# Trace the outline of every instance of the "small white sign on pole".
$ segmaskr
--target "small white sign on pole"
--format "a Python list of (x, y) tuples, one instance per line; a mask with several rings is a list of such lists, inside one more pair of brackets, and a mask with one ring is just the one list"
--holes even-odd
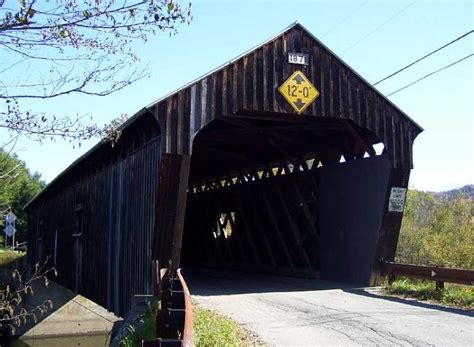
[(4, 244), (6, 249), (7, 245), (7, 238), (9, 237), (13, 237), (12, 243), (12, 247), (14, 247), (15, 243), (15, 235), (16, 231), (15, 226), (15, 222), (17, 219), (16, 215), (12, 212), (9, 212), (5, 217), (5, 227), (4, 231), (5, 235), (5, 239)]
[(9, 224), (5, 226), (5, 232), (6, 236), (11, 237), (14, 235), (15, 231), (15, 229), (13, 225)]
[(11, 224), (15, 222), (17, 218), (15, 214), (13, 212), (9, 212), (5, 217), (5, 220), (7, 224)]
[(388, 211), (391, 212), (403, 212), (404, 210), (405, 205), (406, 193), (407, 189), (406, 188), (398, 187), (392, 187), (391, 189), (388, 206)]

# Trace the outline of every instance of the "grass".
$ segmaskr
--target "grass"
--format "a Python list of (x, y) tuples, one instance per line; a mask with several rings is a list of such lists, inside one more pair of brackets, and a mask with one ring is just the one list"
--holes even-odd
[(159, 307), (159, 302), (155, 301), (145, 312), (144, 316), (142, 320), (142, 325), (138, 328), (131, 326), (128, 327), (129, 333), (122, 341), (122, 345), (125, 347), (141, 346), (143, 340), (151, 341), (156, 339), (156, 331), (155, 333), (156, 325), (156, 311)]
[(247, 332), (239, 325), (235, 322), (211, 310), (204, 309), (194, 304), (193, 309), (194, 341), (195, 346), (238, 346), (247, 344), (248, 336)]
[[(239, 346), (251, 344), (249, 333), (243, 329), (240, 325), (230, 319), (223, 316), (214, 311), (205, 309), (200, 307), (195, 303), (193, 303), (194, 346)], [(156, 310), (160, 305), (156, 303), (146, 310), (143, 320), (143, 325), (138, 328), (133, 327), (129, 327), (130, 334), (122, 341), (122, 345), (126, 347), (141, 346), (142, 339), (150, 341), (156, 339), (155, 330), (155, 314)]]
[(27, 253), (12, 251), (10, 250), (0, 249), (0, 267), (2, 267), (24, 256)]
[(461, 285), (446, 283), (444, 289), (437, 291), (436, 286), (434, 281), (426, 281), (404, 278), (397, 278), (392, 284), (385, 284), (385, 289), (389, 294), (400, 295), (415, 298), (422, 300), (429, 300), (439, 302), (446, 305), (467, 309), (474, 309), (474, 287), (470, 286)]

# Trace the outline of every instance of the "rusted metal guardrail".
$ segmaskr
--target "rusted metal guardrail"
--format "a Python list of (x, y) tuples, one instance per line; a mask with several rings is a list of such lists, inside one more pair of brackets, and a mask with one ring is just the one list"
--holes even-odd
[(160, 286), (161, 299), (160, 297), (160, 309), (158, 310), (156, 319), (157, 323), (156, 329), (158, 338), (154, 341), (142, 341), (142, 347), (157, 347), (162, 346), (171, 347), (180, 346), (189, 347), (193, 345), (193, 332), (192, 303), (190, 293), (180, 269), (175, 270), (167, 270), (161, 279)]
[(444, 288), (444, 282), (463, 284), (474, 285), (474, 270), (470, 270), (450, 268), (431, 266), (423, 266), (390, 262), (381, 262), (381, 272), (382, 276), (389, 276), (389, 282), (393, 281), (395, 276), (404, 276), (414, 278), (436, 281), (436, 286), (438, 290)]

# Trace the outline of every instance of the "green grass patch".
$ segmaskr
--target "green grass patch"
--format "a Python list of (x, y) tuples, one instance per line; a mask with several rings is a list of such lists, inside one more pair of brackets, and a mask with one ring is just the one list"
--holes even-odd
[(12, 251), (10, 250), (0, 249), (0, 267), (2, 267), (24, 256), (27, 253)]
[[(194, 346), (235, 346), (248, 345), (248, 334), (240, 325), (230, 319), (223, 316), (214, 311), (205, 309), (200, 307), (195, 303), (193, 303)], [(143, 325), (138, 328), (132, 327), (128, 327), (129, 333), (127, 337), (122, 341), (122, 346), (127, 347), (141, 346), (141, 340), (151, 341), (156, 339), (156, 335), (155, 331), (156, 327), (156, 311), (160, 305), (156, 302), (149, 308), (146, 311), (143, 318)]]
[(156, 312), (159, 307), (159, 302), (155, 301), (151, 306), (147, 308), (142, 319), (142, 325), (138, 328), (131, 326), (127, 327), (129, 334), (122, 341), (122, 346), (125, 347), (142, 346), (142, 340), (151, 341), (156, 339)]
[(232, 320), (219, 314), (214, 311), (201, 308), (194, 303), (193, 308), (194, 342), (196, 346), (237, 346), (244, 345), (248, 335), (242, 327)]
[(384, 287), (389, 294), (399, 295), (416, 298), (422, 300), (430, 300), (439, 302), (446, 305), (456, 306), (461, 308), (474, 309), (474, 287), (448, 283), (445, 284), (445, 288), (438, 291), (434, 281), (427, 281), (404, 278), (403, 277), (397, 279), (391, 284), (386, 283)]

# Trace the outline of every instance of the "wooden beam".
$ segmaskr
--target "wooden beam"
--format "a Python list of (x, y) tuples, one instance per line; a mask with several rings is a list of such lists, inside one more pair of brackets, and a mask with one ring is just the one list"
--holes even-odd
[(283, 238), (282, 233), (278, 224), (276, 215), (275, 214), (270, 203), (269, 203), (268, 199), (263, 191), (262, 190), (260, 195), (263, 199), (266, 210), (270, 218), (269, 218), (277, 235), (280, 244), (286, 257), (287, 262), (289, 266), (291, 269), (295, 268), (293, 261), (287, 247)]
[(287, 204), (279, 187), (275, 187), (275, 191), (280, 201), (281, 206), (282, 206), (287, 217), (290, 225), (291, 230), (297, 245), (301, 252), (301, 256), (309, 269), (312, 269), (312, 265), (307, 254), (305, 249), (304, 249), (300, 233), (289, 211)]
[(256, 214), (258, 210), (254, 200), (251, 194), (250, 193), (248, 184), (242, 184), (241, 189), (242, 192), (244, 192), (248, 199), (247, 199), (251, 205), (251, 210), (253, 211), (254, 217), (254, 221), (256, 225), (256, 229), (259, 233), (262, 240), (269, 256), (270, 260), (272, 266), (276, 266), (276, 264), (271, 247), (268, 240), (264, 230), (260, 222), (260, 220)]
[(344, 127), (354, 139), (357, 143), (361, 144), (366, 150), (370, 156), (374, 156), (377, 154), (376, 153), (372, 145), (365, 140), (349, 123), (344, 123)]
[(375, 285), (379, 283), (380, 279), (380, 265), (381, 261), (394, 261), (403, 214), (402, 212), (392, 212), (388, 211), (389, 199), (392, 187), (398, 187), (407, 188), (410, 173), (410, 169), (398, 169), (392, 167), (390, 170), (387, 185), (384, 204), (384, 210), (382, 216), (382, 221), (377, 242), (376, 252), (372, 266), (371, 285)]
[(161, 157), (161, 162), (158, 193), (158, 198), (155, 215), (155, 230), (152, 255), (154, 260), (158, 260), (160, 269), (167, 268), (175, 269), (179, 268), (185, 214), (188, 183), (190, 164), (190, 155), (182, 155), (163, 153)]
[(251, 235), (251, 231), (249, 227), (247, 217), (243, 207), (240, 199), (236, 198), (235, 200), (237, 205), (237, 211), (238, 213), (241, 217), (241, 221), (245, 234), (246, 237), (251, 250), (252, 255), (256, 264), (260, 264), (260, 258), (252, 239)]

